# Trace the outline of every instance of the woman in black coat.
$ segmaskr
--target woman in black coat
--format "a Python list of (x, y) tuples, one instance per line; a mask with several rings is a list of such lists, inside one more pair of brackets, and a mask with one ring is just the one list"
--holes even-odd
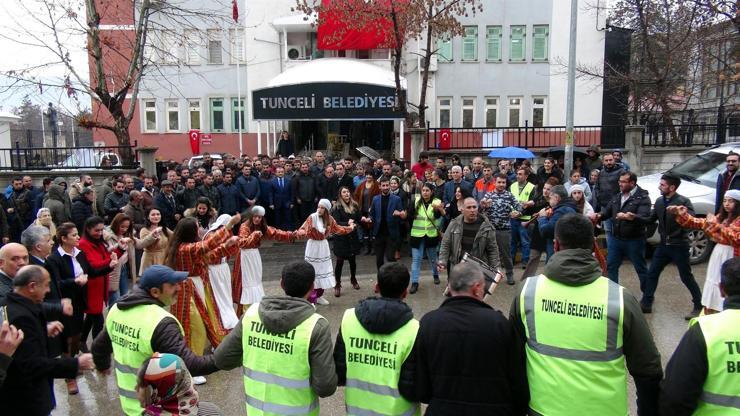
[[(63, 316), (62, 322), (64, 326), (62, 337), (66, 340), (65, 357), (73, 357), (79, 352), (81, 335), (84, 317), (84, 312), (87, 306), (87, 275), (99, 275), (100, 271), (92, 269), (83, 252), (77, 248), (80, 238), (76, 226), (68, 222), (57, 227), (56, 241), (58, 245), (53, 248), (51, 253), (46, 260), (46, 266), (52, 280), (54, 280), (59, 288), (62, 297), (71, 299), (73, 307), (73, 316)], [(78, 393), (75, 379), (67, 379), (68, 393), (73, 394)]]
[[(361, 250), (361, 246), (356, 229), (348, 234), (344, 235), (335, 235), (333, 238), (333, 250), (336, 257), (335, 276), (336, 282), (334, 291), (337, 298), (341, 295), (341, 276), (345, 258), (349, 263), (350, 267), (350, 280), (352, 285), (355, 290), (361, 289), (356, 278), (356, 256)], [(331, 214), (339, 225), (345, 226), (349, 225), (351, 221), (359, 225), (361, 217), (359, 206), (352, 198), (351, 191), (346, 187), (339, 188), (339, 197), (331, 212)]]

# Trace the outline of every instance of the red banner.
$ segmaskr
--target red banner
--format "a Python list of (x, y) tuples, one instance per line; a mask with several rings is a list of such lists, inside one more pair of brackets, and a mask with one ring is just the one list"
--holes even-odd
[(380, 5), (368, 3), (364, 0), (322, 0), (323, 12), (317, 31), (318, 49), (323, 50), (367, 50), (381, 48), (392, 48), (395, 44), (393, 32), (393, 24), (387, 13), (383, 13), (384, 17), (373, 18), (379, 13), (368, 13), (366, 20), (358, 19), (348, 22), (350, 14), (355, 12), (347, 12), (346, 3), (356, 3), (356, 9), (360, 10), (364, 7), (376, 7), (390, 8), (388, 0), (382, 0)]
[(439, 129), (439, 135), (437, 143), (438, 150), (449, 150), (451, 146), (451, 129)]
[(193, 155), (197, 155), (200, 154), (200, 134), (199, 130), (194, 129), (189, 131), (188, 133), (190, 145)]

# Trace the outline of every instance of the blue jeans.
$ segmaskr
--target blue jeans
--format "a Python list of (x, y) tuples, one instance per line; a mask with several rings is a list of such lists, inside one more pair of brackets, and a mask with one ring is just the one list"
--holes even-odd
[(412, 273), (411, 275), (412, 283), (418, 283), (422, 260), (425, 250), (434, 276), (438, 278), (437, 261), (437, 245), (425, 248), (424, 241), (423, 239), (419, 244), (419, 248), (411, 248), (412, 254)]
[(521, 263), (526, 265), (529, 259), (530, 253), (530, 239), (529, 234), (526, 228), (522, 226), (522, 221), (514, 219), (510, 220), (511, 226), (511, 254), (512, 262), (514, 262), (518, 246), (521, 245), (522, 259)]
[(113, 291), (109, 291), (108, 303), (109, 307), (111, 307), (116, 304), (120, 297), (124, 295), (128, 292), (128, 287), (129, 269), (128, 262), (122, 265), (119, 278), (119, 286), (118, 290)]
[(620, 240), (609, 234), (607, 237), (608, 250), (607, 261), (608, 278), (618, 284), (619, 277), (618, 274), (622, 261), (623, 257), (627, 257), (632, 264), (639, 278), (640, 282), (647, 281), (647, 268), (646, 261), (644, 256), (646, 243), (645, 239), (628, 240)]
[(657, 288), (660, 275), (665, 266), (673, 262), (677, 267), (681, 281), (688, 289), (692, 297), (692, 301), (694, 308), (698, 309), (702, 307), (701, 300), (701, 291), (695, 279), (691, 270), (689, 248), (687, 245), (669, 245), (661, 244), (656, 247), (647, 275), (646, 280), (641, 280), (641, 289), (643, 296), (641, 301), (644, 305), (651, 306), (654, 300), (654, 295)]

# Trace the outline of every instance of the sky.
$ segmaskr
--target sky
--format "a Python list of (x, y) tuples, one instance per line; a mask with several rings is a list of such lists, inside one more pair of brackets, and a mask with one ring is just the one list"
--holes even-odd
[[(50, 25), (52, 18), (43, 3), (54, 5), (54, 9), (50, 14), (61, 28), (57, 31), (63, 50), (69, 53), (76, 72), (88, 80), (87, 57), (84, 49), (85, 39), (80, 30), (74, 28), (75, 20), (66, 16), (69, 10), (65, 8), (72, 4), (78, 7), (80, 2), (73, 0), (1, 0), (0, 5), (0, 49), (3, 57), (0, 61), (0, 111), (9, 112), (19, 105), (27, 94), (32, 102), (45, 107), (50, 101), (62, 112), (74, 114), (83, 109), (90, 109), (90, 98), (81, 93), (79, 102), (69, 98), (64, 88), (44, 86), (42, 94), (38, 85), (32, 86), (26, 84), (21, 88), (17, 86), (7, 88), (14, 81), (6, 76), (8, 71), (29, 70), (28, 75), (42, 84), (63, 85), (69, 71), (63, 64), (47, 65), (60, 60), (48, 48), (56, 45)], [(84, 19), (84, 11), (75, 9), (71, 11)], [(74, 77), (70, 78), (75, 86)]]

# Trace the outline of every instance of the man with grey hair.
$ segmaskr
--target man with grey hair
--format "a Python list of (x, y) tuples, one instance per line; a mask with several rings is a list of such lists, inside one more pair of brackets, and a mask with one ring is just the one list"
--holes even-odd
[(444, 205), (455, 201), (455, 191), (457, 187), (460, 187), (463, 192), (469, 195), (473, 195), (473, 183), (463, 180), (462, 168), (459, 166), (453, 166), (449, 171), (450, 180), (444, 184), (443, 201)]
[(525, 414), (529, 398), (524, 361), (523, 341), (516, 336), (512, 326), (500, 311), (495, 310), (483, 301), (486, 292), (484, 275), (479, 266), (468, 262), (463, 262), (453, 267), (449, 279), (450, 297), (443, 302), (439, 309), (430, 312), (422, 317), (412, 357), (413, 363), (403, 369), (413, 369), (413, 376), (402, 371), (401, 379), (413, 378), (418, 396), (406, 398), (429, 404), (427, 414)]
[(24, 339), (16, 351), (8, 371), (5, 383), (0, 390), (0, 401), (3, 405), (3, 412), (9, 414), (49, 415), (53, 406), (50, 380), (54, 378), (75, 378), (79, 371), (90, 370), (94, 368), (91, 354), (83, 354), (74, 358), (50, 358), (47, 346), (48, 338), (58, 337), (64, 327), (59, 321), (47, 322), (41, 305), (49, 289), (50, 281), (49, 273), (43, 268), (35, 265), (21, 267), (13, 280), (14, 291), (7, 295), (6, 317), (9, 323), (24, 333)]

